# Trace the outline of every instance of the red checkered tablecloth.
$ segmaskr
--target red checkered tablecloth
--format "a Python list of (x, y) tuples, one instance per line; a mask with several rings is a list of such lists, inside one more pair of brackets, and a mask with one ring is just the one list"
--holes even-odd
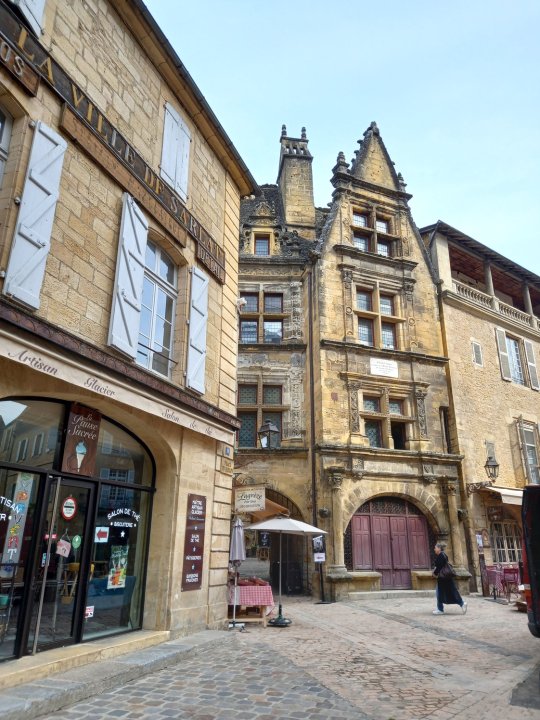
[(502, 569), (494, 568), (488, 568), (486, 569), (489, 585), (491, 590), (495, 589), (496, 593), (500, 595), (503, 593), (503, 573)]
[(229, 604), (240, 606), (268, 606), (273, 607), (274, 603), (272, 591), (270, 585), (264, 586), (253, 585), (255, 586), (237, 586), (235, 599), (235, 590), (234, 586), (229, 586)]

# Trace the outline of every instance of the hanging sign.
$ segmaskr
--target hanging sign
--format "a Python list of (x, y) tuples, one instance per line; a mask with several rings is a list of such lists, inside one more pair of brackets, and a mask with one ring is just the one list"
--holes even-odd
[(313, 553), (313, 559), (315, 563), (321, 563), (326, 561), (326, 556), (325, 539), (323, 535), (312, 537)]
[(200, 589), (202, 584), (202, 578), (206, 509), (206, 496), (190, 494), (188, 496), (186, 526), (184, 548), (184, 556), (182, 578), (182, 591)]
[(259, 511), (265, 509), (265, 486), (243, 486), (245, 487), (235, 489), (235, 511), (239, 513)]
[(78, 549), (80, 547), (82, 540), (80, 535), (75, 535), (72, 539), (72, 546), (74, 549)]
[(61, 507), (61, 514), (64, 520), (68, 521), (72, 520), (75, 516), (78, 508), (76, 499), (72, 496), (67, 496), (64, 500)]
[(62, 471), (88, 476), (94, 474), (95, 463), (101, 418), (101, 413), (73, 402), (70, 410), (62, 466)]
[(56, 548), (56, 554), (66, 558), (68, 557), (71, 551), (71, 543), (64, 539), (60, 539), (57, 543)]

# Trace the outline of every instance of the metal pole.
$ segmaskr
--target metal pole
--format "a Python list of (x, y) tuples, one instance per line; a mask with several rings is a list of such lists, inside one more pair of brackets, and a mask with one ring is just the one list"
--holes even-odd
[[(50, 560), (50, 554), (53, 536), (54, 526), (54, 520), (56, 516), (59, 495), (60, 491), (61, 479), (57, 477), (57, 485), (53, 504), (53, 508), (49, 530), (49, 535), (43, 577), (42, 586), (40, 594), (39, 604), (33, 643), (32, 654), (36, 654), (41, 618), (48, 571)], [(55, 587), (55, 592), (58, 590)]]

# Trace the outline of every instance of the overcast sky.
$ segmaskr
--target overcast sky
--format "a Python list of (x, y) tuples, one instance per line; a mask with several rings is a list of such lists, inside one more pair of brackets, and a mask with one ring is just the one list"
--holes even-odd
[(540, 183), (540, 2), (536, 0), (454, 0), (450, 3), (431, 0), (380, 0), (371, 3), (364, 0), (199, 0), (190, 3), (177, 0), (145, 0), (148, 6), (259, 184), (276, 183), (281, 126), (286, 123), (288, 134), (297, 138), (305, 125), (312, 155), (316, 205), (325, 207), (331, 199), (331, 170), (341, 149), (349, 162), (371, 120), (376, 120), (389, 154), (407, 184), (414, 220), (421, 227), (440, 219), (527, 268), (540, 275), (539, 209)]

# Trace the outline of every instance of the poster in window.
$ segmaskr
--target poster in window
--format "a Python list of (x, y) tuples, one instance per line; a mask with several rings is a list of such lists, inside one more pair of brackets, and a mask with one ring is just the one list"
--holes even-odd
[(107, 589), (112, 590), (121, 588), (125, 588), (126, 582), (127, 563), (128, 559), (129, 547), (128, 545), (123, 545), (121, 546), (111, 546), (111, 552), (109, 564), (109, 569), (107, 581)]

